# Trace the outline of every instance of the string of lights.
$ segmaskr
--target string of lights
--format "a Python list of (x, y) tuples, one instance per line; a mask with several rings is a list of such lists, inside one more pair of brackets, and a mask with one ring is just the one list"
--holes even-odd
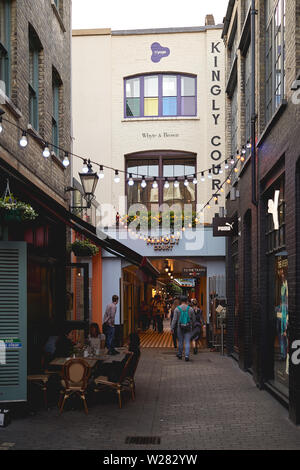
[[(42, 155), (45, 159), (51, 156), (51, 148), (60, 151), (64, 156), (62, 163), (66, 168), (70, 165), (70, 157), (80, 158), (83, 162), (82, 173), (92, 172), (92, 165), (99, 167), (98, 174), (99, 179), (105, 178), (104, 169), (111, 170), (114, 172), (114, 182), (119, 183), (121, 179), (120, 174), (128, 175), (127, 182), (129, 186), (135, 185), (134, 176), (141, 180), (141, 187), (146, 189), (148, 176), (133, 172), (131, 173), (122, 169), (117, 169), (94, 161), (89, 158), (81, 156), (67, 150), (36, 135), (32, 135), (29, 131), (24, 129), (15, 123), (4, 117), (3, 118), (4, 110), (0, 116), (0, 134), (4, 132), (3, 121), (17, 128), (21, 133), (21, 137), (19, 143), (20, 147), (24, 149), (28, 146), (28, 135), (41, 144), (43, 148)], [(213, 179), (214, 174), (217, 176), (223, 173), (222, 165), (226, 171), (235, 165), (236, 161), (244, 162), (247, 149), (251, 148), (251, 144), (248, 140), (247, 145), (243, 146), (241, 152), (238, 149), (235, 158), (233, 155), (209, 169), (201, 170), (195, 173), (181, 176), (170, 177), (156, 176), (153, 177), (152, 187), (157, 189), (159, 181), (164, 181), (164, 188), (169, 189), (170, 182), (174, 180), (174, 188), (179, 187), (180, 181), (184, 179), (184, 185), (189, 186), (191, 178), (194, 185), (198, 184), (198, 177), (200, 174), (201, 182), (206, 182), (206, 173), (208, 179)]]

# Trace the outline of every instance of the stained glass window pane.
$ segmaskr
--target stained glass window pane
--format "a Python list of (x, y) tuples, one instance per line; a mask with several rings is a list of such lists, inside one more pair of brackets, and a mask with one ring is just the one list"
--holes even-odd
[(177, 114), (177, 97), (164, 97), (163, 100), (163, 115), (166, 116), (176, 116)]
[(147, 116), (158, 116), (158, 98), (145, 98), (144, 103), (144, 115)]
[(194, 116), (196, 113), (196, 102), (195, 97), (183, 97), (181, 103), (181, 114), (185, 116)]
[(126, 101), (126, 116), (133, 117), (139, 117), (140, 115), (140, 99), (138, 98), (128, 98)]

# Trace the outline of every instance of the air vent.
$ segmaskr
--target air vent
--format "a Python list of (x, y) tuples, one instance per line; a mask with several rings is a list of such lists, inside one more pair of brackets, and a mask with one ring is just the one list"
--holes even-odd
[(125, 444), (146, 445), (160, 445), (161, 443), (161, 438), (156, 436), (144, 437), (136, 436), (132, 436), (134, 437), (126, 437)]

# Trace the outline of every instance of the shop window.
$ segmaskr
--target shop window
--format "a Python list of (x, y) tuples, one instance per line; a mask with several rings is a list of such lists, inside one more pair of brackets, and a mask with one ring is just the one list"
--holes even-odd
[[(150, 211), (153, 204), (159, 206), (165, 203), (170, 207), (176, 204), (183, 210), (185, 204), (192, 206), (192, 211), (196, 210), (196, 188), (190, 179), (187, 186), (184, 184), (185, 176), (193, 177), (196, 172), (196, 157), (189, 155), (178, 157), (166, 154), (165, 156), (160, 155), (155, 158), (155, 154), (146, 158), (144, 156), (131, 158), (130, 156), (126, 162), (126, 184), (131, 174), (134, 181), (134, 186), (126, 185), (128, 201), (128, 208), (134, 204), (143, 204)], [(153, 177), (157, 178), (158, 188), (152, 188)], [(142, 187), (142, 181), (144, 177), (147, 184), (145, 188)], [(166, 178), (168, 179), (169, 187), (165, 188), (165, 182)], [(177, 178), (178, 183), (174, 184)]]
[(8, 0), (0, 0), (0, 80), (4, 82), (5, 86), (5, 92), (7, 96), (10, 96), (10, 79), (11, 57), (11, 43), (10, 37), (11, 31), (11, 2)]
[(278, 215), (279, 225), (279, 230), (276, 229), (272, 213), (268, 215), (266, 234), (266, 241), (268, 265), (268, 280), (269, 330), (273, 336), (273, 372), (269, 374), (274, 381), (275, 386), (283, 391), (282, 386), (288, 388), (289, 379), (288, 360), (289, 362), (288, 351), (288, 254), (286, 250), (285, 239), (285, 192), (284, 179), (282, 179), (267, 193), (267, 204), (271, 200), (275, 200), (276, 191), (279, 191)]
[(150, 75), (130, 77), (125, 79), (125, 118), (140, 117), (161, 117), (184, 116), (196, 116), (197, 112), (196, 107), (196, 76), (172, 74), (148, 74)]

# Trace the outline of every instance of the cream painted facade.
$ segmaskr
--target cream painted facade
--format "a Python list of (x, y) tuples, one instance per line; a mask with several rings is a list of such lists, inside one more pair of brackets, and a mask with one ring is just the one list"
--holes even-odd
[[(90, 30), (73, 31), (73, 70), (73, 117), (74, 153), (115, 169), (125, 170), (125, 155), (136, 152), (166, 150), (191, 152), (197, 155), (197, 172), (210, 169), (214, 165), (218, 165), (226, 159), (225, 148), (225, 71), (224, 46), (221, 37), (222, 25), (166, 30), (130, 31)], [(156, 73), (195, 74), (197, 77), (197, 116), (190, 117), (124, 118), (124, 78), (139, 74)], [(126, 214), (124, 174), (120, 174), (122, 180), (117, 184), (113, 182), (114, 171), (106, 169), (104, 179), (99, 181), (96, 193), (97, 201), (101, 204), (111, 204), (121, 215)], [(222, 184), (225, 178), (224, 164), (220, 175), (216, 169), (212, 179), (201, 182), (198, 174), (197, 201), (199, 205), (206, 203), (217, 190), (218, 184)], [(155, 64), (151, 59), (151, 45), (155, 42), (170, 49), (170, 54)], [(205, 210), (205, 222), (209, 224), (218, 208), (213, 201), (212, 208)], [(73, 174), (78, 179), (78, 172), (82, 167), (80, 160), (75, 158), (73, 162)], [(219, 199), (219, 206), (225, 206), (223, 194)], [(114, 222), (115, 217), (113, 212), (110, 222), (105, 221), (104, 226)], [(119, 205), (120, 196), (124, 205)]]

